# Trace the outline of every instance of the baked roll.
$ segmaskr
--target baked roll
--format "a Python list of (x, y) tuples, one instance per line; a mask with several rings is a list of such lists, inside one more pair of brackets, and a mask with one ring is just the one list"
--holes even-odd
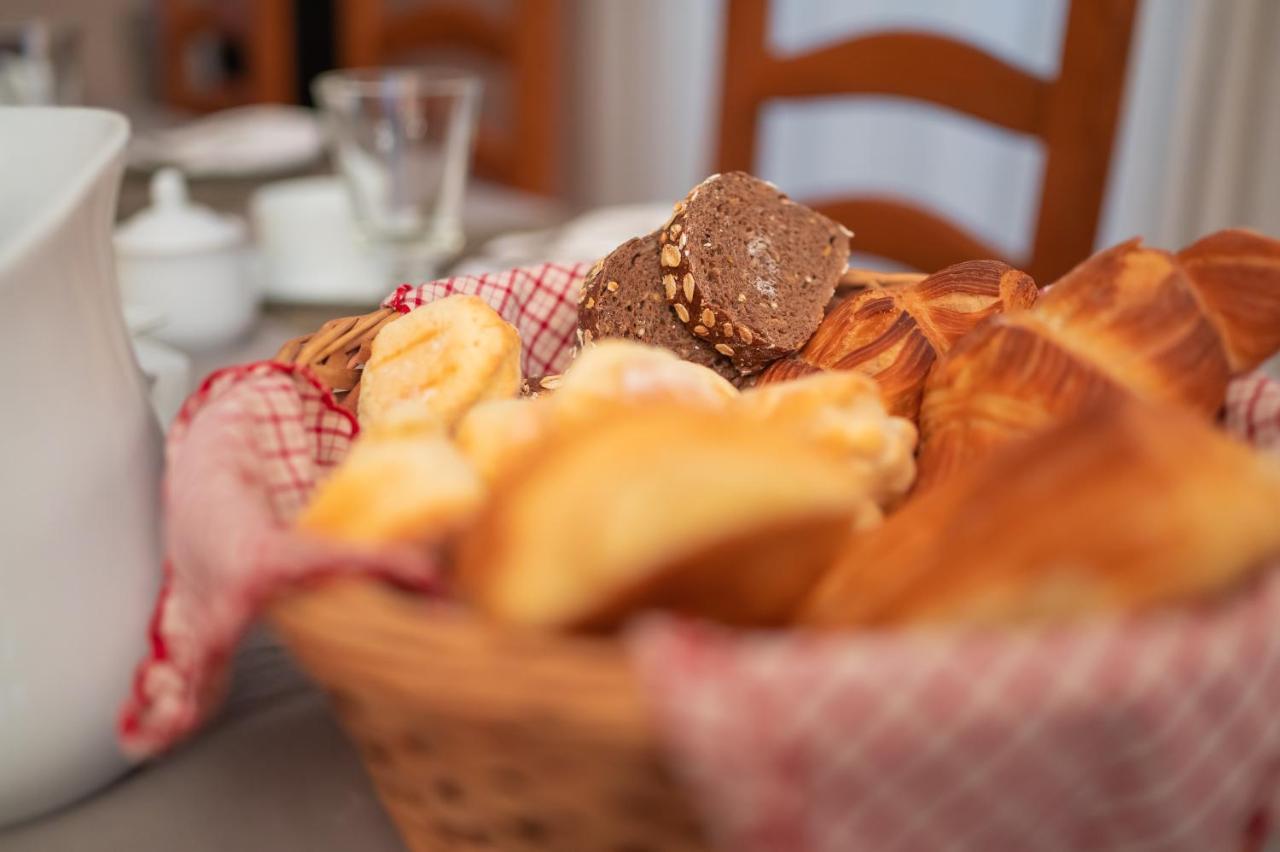
[(882, 507), (894, 505), (911, 487), (915, 478), (916, 427), (910, 421), (887, 413), (874, 379), (853, 371), (837, 371), (806, 376), (793, 381), (758, 386), (741, 394), (730, 410), (744, 419), (777, 424), (792, 429), (807, 445), (828, 453), (834, 463), (843, 466), (851, 480), (862, 483), (877, 504)]
[(1210, 321), (1218, 332), (1232, 372), (1238, 374), (1252, 370), (1280, 349), (1280, 242), (1244, 229), (1230, 229), (1214, 233), (1194, 243), (1177, 254), (1178, 260), (1194, 283), (1196, 293)]
[(1280, 462), (1231, 439), (1183, 407), (1149, 405), (1126, 393), (1110, 404), (1092, 405), (1023, 440), (1001, 447), (910, 502), (878, 528), (854, 537), (801, 609), (798, 622), (815, 627), (1053, 623), (1104, 611), (1131, 610), (1202, 600), (1238, 586), (1280, 552), (1280, 524), (1275, 521), (1280, 499)]
[(922, 279), (906, 278), (904, 283), (881, 283), (871, 277), (861, 289), (834, 306), (800, 353), (772, 364), (762, 375), (758, 383), (778, 382), (821, 370), (856, 370), (871, 376), (879, 383), (889, 413), (916, 420), (925, 379), (936, 360), (979, 323), (995, 314), (1027, 308), (1037, 300), (1036, 283), (1025, 273), (996, 261), (974, 261), (954, 265)]
[(716, 350), (708, 338), (695, 336), (668, 303), (666, 293), (677, 285), (669, 272), (665, 275), (659, 261), (659, 233), (655, 233), (627, 241), (594, 266), (583, 283), (579, 296), (578, 323), (583, 345), (615, 337), (634, 340), (670, 350), (684, 360), (708, 367), (726, 379), (737, 380), (739, 373), (728, 358)]
[(552, 435), (507, 470), (458, 547), (457, 581), (466, 599), (495, 619), (538, 627), (610, 629), (636, 611), (657, 607), (744, 625), (773, 624), (785, 619), (832, 560), (850, 529), (879, 521), (879, 511), (865, 488), (821, 450), (807, 445), (788, 428), (723, 412), (665, 404), (636, 407), (625, 405)]
[(927, 381), (920, 413), (919, 486), (925, 487), (940, 481), (1000, 444), (1031, 433), (1095, 403), (1131, 393), (1152, 401), (1176, 404), (1209, 417), (1220, 409), (1231, 376), (1254, 368), (1280, 346), (1280, 242), (1245, 231), (1224, 231), (1206, 238), (1176, 255), (1129, 241), (1094, 255), (1047, 289), (1032, 310), (997, 318), (973, 330), (934, 367)]
[(665, 296), (679, 319), (697, 337), (708, 342), (744, 375), (755, 374), (770, 362), (800, 349), (817, 328), (847, 261), (851, 233), (836, 222), (792, 200), (769, 183), (739, 171), (709, 176), (674, 207), (674, 215), (658, 235)]
[(361, 434), (337, 469), (318, 487), (297, 521), (299, 528), (318, 535), (353, 543), (408, 543), (437, 541), (459, 529), (479, 506), (486, 492), (481, 478), (454, 445), (440, 434)]
[(480, 298), (469, 295), (453, 295), (422, 306), (388, 324), (373, 338), (370, 357), (362, 374), (358, 413), (363, 430), (415, 431), (426, 427), (449, 432), (468, 408), (485, 399), (514, 397), (521, 387), (519, 333)]
[(540, 378), (538, 395), (517, 399), (495, 399), (478, 404), (464, 415), (455, 431), (455, 441), (488, 482), (494, 481), (504, 468), (527, 452), (551, 431), (589, 421), (620, 404), (635, 405), (673, 403), (722, 411), (739, 393), (731, 384), (711, 369), (685, 360), (667, 349), (618, 338), (608, 338), (586, 348), (562, 375)]

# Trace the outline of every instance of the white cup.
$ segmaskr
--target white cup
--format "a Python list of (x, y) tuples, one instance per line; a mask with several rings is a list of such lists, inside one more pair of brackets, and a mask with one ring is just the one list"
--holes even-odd
[(359, 234), (345, 189), (335, 176), (291, 179), (270, 184), (257, 191), (250, 201), (250, 216), (261, 254), (263, 283), (267, 297), (275, 301), (350, 304), (372, 303), (384, 298), (394, 285), (378, 255)]

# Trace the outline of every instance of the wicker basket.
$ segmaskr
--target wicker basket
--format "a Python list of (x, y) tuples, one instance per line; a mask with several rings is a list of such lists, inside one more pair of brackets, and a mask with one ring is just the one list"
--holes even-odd
[[(691, 807), (661, 760), (640, 691), (620, 646), (607, 640), (501, 630), (475, 620), (456, 607), (430, 604), (375, 580), (346, 579), (296, 593), (273, 605), (269, 619), (308, 674), (328, 691), (344, 727), (356, 743), (383, 802), (410, 848), (417, 850), (599, 850), (603, 852), (681, 852), (708, 849)], [(310, 366), (347, 406), (354, 407), (370, 339), (395, 313), (386, 310), (333, 321), (314, 334), (286, 343), (277, 359)]]

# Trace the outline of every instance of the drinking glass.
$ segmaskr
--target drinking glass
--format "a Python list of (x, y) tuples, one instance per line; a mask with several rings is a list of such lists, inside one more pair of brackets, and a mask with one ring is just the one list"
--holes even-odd
[(479, 109), (481, 85), (477, 77), (451, 69), (429, 67), (340, 70), (319, 75), (313, 85), (315, 98), (321, 109), (337, 169), (348, 190), (356, 223), (397, 281), (420, 280), (436, 273), (441, 262), (462, 249), (461, 208)]

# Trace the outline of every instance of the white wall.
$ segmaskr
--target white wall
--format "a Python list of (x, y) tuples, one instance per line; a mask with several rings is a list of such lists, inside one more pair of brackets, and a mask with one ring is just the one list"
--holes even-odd
[(575, 198), (585, 205), (675, 199), (709, 172), (715, 133), (720, 74), (723, 0), (580, 0), (575, 5), (576, 29), (570, 65), (575, 70), (570, 101), (573, 107), (570, 174)]

